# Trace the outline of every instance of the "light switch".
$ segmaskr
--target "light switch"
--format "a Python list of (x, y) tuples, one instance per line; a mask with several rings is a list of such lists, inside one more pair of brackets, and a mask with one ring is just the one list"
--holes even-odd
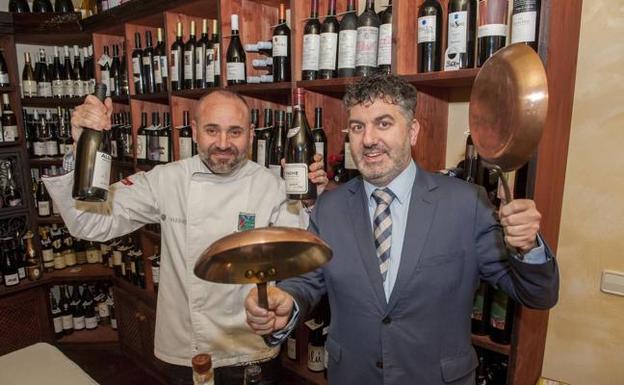
[(601, 290), (606, 293), (617, 295), (624, 296), (624, 273), (620, 272), (610, 271), (603, 271), (601, 285)]

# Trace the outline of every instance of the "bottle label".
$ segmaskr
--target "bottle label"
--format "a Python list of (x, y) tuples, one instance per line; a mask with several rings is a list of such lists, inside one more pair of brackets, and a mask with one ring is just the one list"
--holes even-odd
[(111, 82), (110, 73), (108, 70), (105, 70), (101, 71), (101, 82), (107, 86), (106, 92), (106, 96), (110, 96), (111, 88), (111, 84), (112, 86), (113, 82)]
[(392, 59), (392, 24), (389, 23), (380, 25), (379, 34), (379, 38), (378, 61), (378, 65), (391, 65)]
[(16, 273), (12, 274), (4, 275), (4, 282), (6, 286), (13, 286), (19, 284), (19, 278), (18, 273)]
[(256, 163), (257, 163), (261, 166), (266, 166), (266, 154), (267, 144), (266, 140), (262, 139), (258, 139), (258, 141), (256, 145), (256, 154), (258, 159)]
[(61, 317), (59, 316), (57, 316), (53, 318), (54, 330), (54, 332), (58, 334), (63, 332), (63, 322)]
[(296, 360), (297, 358), (296, 339), (290, 336), (289, 336), (287, 340), (287, 355), (289, 359)]
[(13, 142), (17, 140), (18, 138), (18, 130), (17, 126), (13, 125), (9, 126), (2, 126), (4, 138), (4, 142)]
[(215, 79), (215, 64), (214, 49), (206, 49), (205, 61), (206, 69), (206, 82), (209, 83), (214, 83)]
[(152, 58), (152, 64), (155, 84), (159, 85), (162, 84), (162, 77), (160, 67), (160, 59), (157, 55)]
[(319, 372), (324, 370), (323, 360), (324, 346), (315, 346), (311, 344), (308, 344), (308, 360), (307, 367), (312, 371)]
[(42, 257), (44, 262), (50, 262), (54, 260), (53, 253), (52, 249), (43, 249), (42, 252)]
[(336, 70), (336, 61), (338, 45), (338, 34), (331, 32), (327, 32), (325, 33), (321, 33), (320, 44), (320, 51), (319, 68), (322, 70)]
[[(110, 77), (109, 82), (110, 87), (108, 87), (107, 91), (107, 95), (110, 96), (110, 92), (111, 93), (116, 91), (116, 82), (115, 77)], [(95, 93), (90, 90), (89, 91), (89, 95)]]
[(20, 267), (19, 269), (18, 267), (18, 276), (20, 280), (22, 280), (26, 278), (25, 268), (24, 267)]
[(144, 56), (142, 62), (143, 66), (151, 67), (149, 66), (152, 64), (151, 60), (149, 56)]
[(242, 81), (246, 80), (245, 77), (245, 63), (232, 62), (228, 62), (227, 65), (227, 76), (228, 80), (235, 81)]
[(93, 329), (97, 328), (98, 324), (97, 319), (94, 315), (94, 317), (85, 318), (85, 325), (87, 329)]
[(27, 97), (33, 97), (37, 96), (37, 82), (33, 80), (23, 80), (22, 84), (24, 96)]
[(308, 193), (308, 165), (304, 163), (286, 163), (284, 169), (284, 177), (286, 184), (286, 194), (304, 194)]
[(535, 34), (536, 30), (537, 12), (533, 11), (531, 12), (527, 12), (517, 13), (512, 16), (512, 29), (511, 42), (512, 44), (520, 42), (534, 42), (536, 38)]
[(117, 144), (116, 140), (111, 140), (110, 144), (111, 156), (111, 157), (116, 158), (118, 158)]
[(450, 52), (461, 54), (467, 52), (467, 31), (468, 11), (460, 11), (458, 12), (453, 12), (449, 14), (448, 25), (448, 48)]
[(478, 27), (478, 38), (488, 37), (492, 36), (496, 36), (507, 37), (507, 30), (508, 26), (505, 24), (486, 24)]
[(99, 259), (99, 254), (98, 250), (89, 250), (89, 248), (86, 252), (86, 257), (87, 263), (93, 264), (98, 262), (100, 258)]
[(141, 134), (137, 135), (137, 159), (143, 159), (141, 160), (147, 159), (147, 139), (145, 134)]
[(345, 143), (344, 150), (344, 160), (345, 168), (347, 169), (354, 170), (358, 169), (353, 159), (350, 146), (348, 143)]
[(214, 51), (215, 63), (215, 76), (220, 76), (221, 74), (221, 70), (220, 51), (220, 43), (214, 43), (213, 47)]
[(58, 142), (55, 140), (49, 140), (45, 142), (45, 155), (51, 156), (55, 156), (58, 155)]
[(84, 82), (81, 80), (74, 80), (74, 96), (83, 96), (85, 95)]
[(105, 301), (98, 303), (98, 312), (100, 316), (100, 318), (105, 318), (109, 317), (110, 313), (109, 312), (108, 305), (106, 301)]
[(115, 266), (119, 266), (123, 263), (121, 263), (122, 259), (122, 255), (121, 251), (115, 250), (113, 252), (113, 265)]
[(418, 18), (418, 44), (423, 43), (431, 43), (436, 42), (437, 38), (436, 34), (437, 24), (436, 16), (423, 16)]
[(160, 66), (161, 76), (163, 79), (168, 77), (168, 69), (167, 56), (165, 55), (161, 56), (160, 57)]
[(109, 187), (110, 179), (111, 166), (112, 160), (110, 155), (103, 152), (97, 151), (95, 157), (95, 161), (93, 173), (92, 186), (103, 189), (108, 191)]
[(140, 80), (141, 69), (141, 65), (140, 61), (138, 57), (134, 57), (136, 58), (132, 58), (133, 70), (134, 80), (135, 82)]
[(64, 81), (64, 92), (65, 96), (69, 97), (73, 97), (74, 95), (74, 88), (73, 81), (69, 79), (68, 79)]
[(305, 34), (303, 40), (303, 58), (302, 69), (305, 71), (318, 71), (319, 67), (320, 45), (320, 35), (316, 34)]
[(184, 52), (184, 79), (187, 80), (193, 80), (193, 66), (194, 64), (192, 59), (193, 55), (193, 51), (189, 50), (185, 51)]
[(38, 201), (38, 205), (37, 203), (38, 209), (38, 215), (41, 216), (50, 216), (51, 213), (50, 208), (50, 202), (48, 201)]
[(204, 79), (203, 72), (205, 68), (205, 51), (204, 47), (196, 47), (195, 50), (195, 64), (196, 80), (202, 80)]
[(157, 162), (161, 161), (160, 160), (160, 142), (159, 137), (154, 135), (150, 135), (148, 138), (148, 151), (147, 155), (149, 160)]
[(497, 301), (493, 301), (491, 307), (491, 311), (490, 322), (492, 327), (499, 330), (504, 330), (506, 321), (506, 309), (503, 305)]
[(324, 143), (322, 142), (315, 142), (315, 150), (316, 154), (321, 154), (319, 155), (324, 156)]
[[(95, 93), (95, 89), (96, 81), (94, 78), (92, 78), (87, 81), (88, 87), (88, 94), (93, 94)], [(112, 90), (115, 90), (114, 84), (112, 84), (111, 87)], [(114, 81), (114, 78), (113, 79)]]
[(355, 69), (356, 63), (357, 32), (356, 30), (348, 30), (344, 31), (341, 31), (339, 35), (339, 46), (338, 69)]
[(9, 76), (7, 72), (0, 72), (0, 84), (9, 84)]
[(112, 329), (117, 329), (117, 320), (114, 318), (112, 318), (111, 321), (111, 325)]
[(73, 329), (73, 317), (70, 313), (70, 315), (65, 315), (61, 317), (62, 321), (62, 325), (64, 330), (68, 330)]
[(160, 153), (159, 158), (160, 162), (166, 163), (170, 162), (169, 153), (169, 141), (170, 137), (166, 136), (160, 136), (159, 139), (159, 148), (160, 150), (159, 155)]
[(269, 168), (271, 172), (275, 175), (279, 177), (281, 177), (281, 166), (279, 165), (269, 165)]
[(272, 37), (272, 57), (288, 57), (288, 37), (283, 35), (277, 35)]
[(45, 143), (43, 142), (38, 141), (33, 143), (33, 151), (35, 156), (45, 156), (46, 154)]
[(367, 67), (377, 67), (377, 55), (379, 32), (379, 28), (375, 27), (359, 27), (357, 30), (357, 40), (356, 63), (356, 67), (364, 66)]
[(64, 253), (65, 264), (68, 266), (72, 266), (76, 265), (77, 261), (75, 252), (74, 251), (70, 249), (71, 250)]
[(152, 266), (152, 279), (154, 284), (158, 284), (159, 282), (160, 271), (160, 267), (158, 266)]
[[(54, 96), (58, 97), (62, 97), (64, 94), (64, 84), (63, 80), (53, 80), (52, 83), (52, 91)], [(26, 97), (30, 95), (26, 95), (26, 90), (24, 92)]]
[(192, 157), (192, 138), (184, 137), (180, 137), (179, 139), (180, 151), (180, 159), (186, 159)]
[(50, 82), (38, 82), (37, 85), (38, 96), (43, 97), (52, 97), (52, 86)]
[(79, 316), (81, 317), (73, 317), (73, 326), (74, 330), (81, 330), (85, 328), (85, 320), (84, 316)]

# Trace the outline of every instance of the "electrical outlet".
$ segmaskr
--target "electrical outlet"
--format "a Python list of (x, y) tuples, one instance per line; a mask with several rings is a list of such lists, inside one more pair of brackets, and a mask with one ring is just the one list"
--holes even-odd
[(624, 273), (620, 272), (605, 270), (607, 271), (603, 271), (601, 283), (601, 291), (606, 293), (615, 295), (624, 296)]

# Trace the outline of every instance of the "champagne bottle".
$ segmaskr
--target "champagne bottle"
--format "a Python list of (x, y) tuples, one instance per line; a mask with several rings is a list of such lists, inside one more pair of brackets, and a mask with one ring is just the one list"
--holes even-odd
[(46, 63), (46, 55), (44, 49), (39, 49), (39, 71), (37, 73), (37, 95), (40, 97), (52, 97), (52, 85), (50, 77), (48, 71)]
[(418, 15), (418, 43), (417, 47), (418, 63), (418, 73), (440, 71), (440, 52), (442, 33), (442, 9), (438, 0), (426, 0), (420, 7)]
[[(104, 132), (84, 127), (77, 144), (76, 159), (72, 197), (77, 200), (88, 201), (102, 202), (107, 200), (108, 190), (110, 179), (111, 157), (104, 147)], [(106, 90), (106, 86), (100, 83), (96, 85), (96, 91), (95, 96), (103, 102), (105, 98)]]
[(213, 22), (212, 36), (211, 41), (212, 39), (214, 62), (214, 82), (217, 87), (221, 84), (221, 56), (219, 27), (218, 20), (214, 19)]
[(31, 58), (30, 53), (26, 52), (24, 54), (25, 62), (24, 67), (22, 73), (22, 85), (23, 93), (24, 97), (33, 97), (37, 96), (37, 84), (31, 62)]
[(511, 20), (512, 18), (511, 44), (522, 42), (530, 46), (535, 50), (537, 50), (537, 36), (539, 28), (539, 19), (541, 4), (541, 0), (517, 0), (513, 2), (512, 15)]
[(2, 118), (0, 119), (2, 126), (2, 133), (4, 142), (14, 142), (19, 140), (19, 133), (17, 125), (17, 120), (12, 110), (9, 98), (9, 94), (2, 94)]
[(291, 33), (290, 29), (286, 23), (286, 13), (284, 4), (280, 2), (278, 25), (273, 29), (272, 46), (273, 80), (275, 82), (283, 82), (291, 80), (291, 68), (290, 59), (291, 55), (290, 48), (290, 43)]
[(376, 72), (377, 68), (377, 54), (379, 38), (379, 30), (380, 22), (379, 18), (375, 12), (374, 0), (367, 0), (364, 12), (358, 17), (357, 30), (356, 74), (360, 76), (369, 76)]
[(183, 111), (183, 124), (180, 128), (179, 135), (179, 139), (180, 159), (185, 159), (189, 158), (193, 156), (193, 147), (192, 130), (190, 124), (189, 111)]
[(85, 320), (85, 328), (88, 330), (93, 330), (97, 328), (98, 324), (94, 306), (93, 296), (90, 290), (87, 285), (83, 284), (83, 289), (82, 302), (81, 304)]
[(141, 42), (141, 36), (139, 32), (135, 32), (135, 48), (132, 53), (133, 80), (135, 91), (135, 95), (141, 95), (146, 92), (145, 87), (145, 78), (143, 66), (143, 52)]
[(153, 65), (155, 56), (154, 52), (154, 48), (152, 46), (152, 36), (151, 31), (146, 31), (146, 44), (145, 48), (143, 52), (142, 63), (144, 78), (144, 82), (145, 92), (151, 94), (156, 92), (156, 83), (154, 69)]
[(84, 310), (82, 306), (82, 298), (80, 294), (79, 287), (78, 285), (74, 285), (72, 291), (71, 303), (70, 304), (72, 310), (73, 328), (76, 332), (77, 331), (85, 329), (85, 321)]
[(315, 153), (314, 143), (308, 122), (306, 118), (304, 102), (305, 98), (305, 91), (301, 88), (296, 88), (294, 97), (295, 103), (293, 120), (291, 126), (287, 134), (285, 156), (286, 161), (284, 171), (284, 178), (286, 182), (286, 191), (289, 199), (300, 200), (316, 200), (316, 185), (310, 183), (308, 176), (309, 166), (313, 161), (313, 157)]
[(61, 317), (64, 335), (70, 335), (74, 332), (73, 323), (73, 317), (71, 303), (67, 286), (60, 286), (60, 294), (59, 307), (61, 310)]
[(330, 0), (329, 2), (328, 13), (321, 26), (320, 43), (319, 76), (320, 79), (328, 79), (336, 77), (336, 72), (338, 45), (338, 37), (340, 26), (336, 17), (336, 0)]
[(48, 13), (53, 12), (53, 8), (51, 3), (50, 0), (34, 0), (33, 2), (32, 9), (33, 13)]
[(171, 86), (172, 90), (177, 91), (183, 89), (184, 79), (184, 69), (182, 61), (184, 54), (184, 49), (183, 34), (182, 23), (178, 22), (176, 26), (176, 39), (171, 47)]
[(0, 50), (0, 87), (7, 87), (10, 85), (8, 68), (4, 55), (4, 51), (1, 47)]
[(324, 170), (327, 170), (327, 137), (323, 128), (322, 108), (318, 106), (315, 110), (315, 124), (312, 130), (312, 134), (314, 141), (315, 149), (315, 153), (322, 155), (323, 159)]
[(37, 194), (36, 198), (37, 202), (38, 216), (41, 217), (51, 217), (51, 200), (49, 195), (42, 180), (39, 180), (38, 183)]
[(54, 271), (54, 259), (52, 245), (52, 241), (49, 235), (49, 231), (47, 227), (39, 227), (40, 236), (40, 240), (41, 252), (44, 270), (47, 273)]
[(284, 153), (286, 136), (285, 115), (285, 111), (276, 111), (275, 118), (276, 123), (273, 132), (269, 147), (269, 157), (268, 162), (270, 171), (274, 173), (277, 176), (281, 176), (282, 171), (281, 168), (281, 161), (284, 157)]
[(196, 70), (195, 72), (196, 53), (195, 49), (196, 43), (196, 28), (195, 21), (191, 21), (190, 28), (190, 33), (189, 38), (185, 44), (184, 49), (184, 57), (183, 61), (184, 65), (184, 89), (195, 89)]
[(228, 85), (246, 84), (246, 56), (240, 40), (239, 31), (239, 19), (238, 15), (234, 14), (231, 17), (231, 24), (232, 34), (229, 46), (227, 52), (227, 79)]
[[(476, 0), (451, 0), (448, 5), (447, 52), (445, 56), (445, 61), (450, 59), (457, 64), (456, 68), (461, 69), (474, 67), (475, 36), (477, 5)], [(451, 59), (450, 55), (454, 55)]]
[(392, 0), (389, 0), (386, 8), (380, 14), (380, 20), (378, 54), (378, 59), (377, 63), (380, 72), (386, 74), (390, 74), (392, 67), (392, 14), (393, 10), (392, 5)]
[(31, 13), (30, 8), (28, 2), (25, 0), (10, 0), (9, 3), (9, 12), (16, 13)]
[(168, 83), (168, 63), (166, 50), (163, 38), (163, 32), (162, 28), (157, 28), (157, 44), (154, 50), (153, 64), (154, 72), (154, 77), (156, 88), (156, 92), (167, 92), (168, 88), (167, 81)]
[(482, 66), (489, 57), (506, 45), (508, 5), (508, 0), (479, 0), (478, 45), (478, 67)]
[(321, 25), (319, 19), (319, 0), (311, 0), (311, 5), (310, 16), (304, 27), (302, 69), (302, 80), (314, 80), (318, 77), (320, 53), (321, 29)]
[[(52, 93), (55, 98), (62, 98), (64, 95), (64, 87), (63, 70), (60, 61), (58, 47), (54, 46), (54, 54), (52, 74)], [(26, 70), (26, 65), (24, 69)]]
[(338, 77), (350, 77), (355, 76), (356, 64), (357, 32), (357, 24), (358, 20), (355, 8), (355, 0), (348, 0), (347, 6), (347, 10), (340, 23), (338, 58)]

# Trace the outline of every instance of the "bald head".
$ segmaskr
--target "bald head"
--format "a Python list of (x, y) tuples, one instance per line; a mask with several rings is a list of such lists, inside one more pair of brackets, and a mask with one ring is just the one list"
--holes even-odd
[(231, 91), (221, 89), (217, 89), (210, 92), (203, 96), (198, 102), (197, 107), (195, 110), (194, 119), (199, 122), (200, 117), (206, 106), (210, 106), (212, 107), (221, 105), (225, 103), (232, 103), (244, 110), (249, 119), (249, 106), (247, 102), (243, 97), (236, 93)]

